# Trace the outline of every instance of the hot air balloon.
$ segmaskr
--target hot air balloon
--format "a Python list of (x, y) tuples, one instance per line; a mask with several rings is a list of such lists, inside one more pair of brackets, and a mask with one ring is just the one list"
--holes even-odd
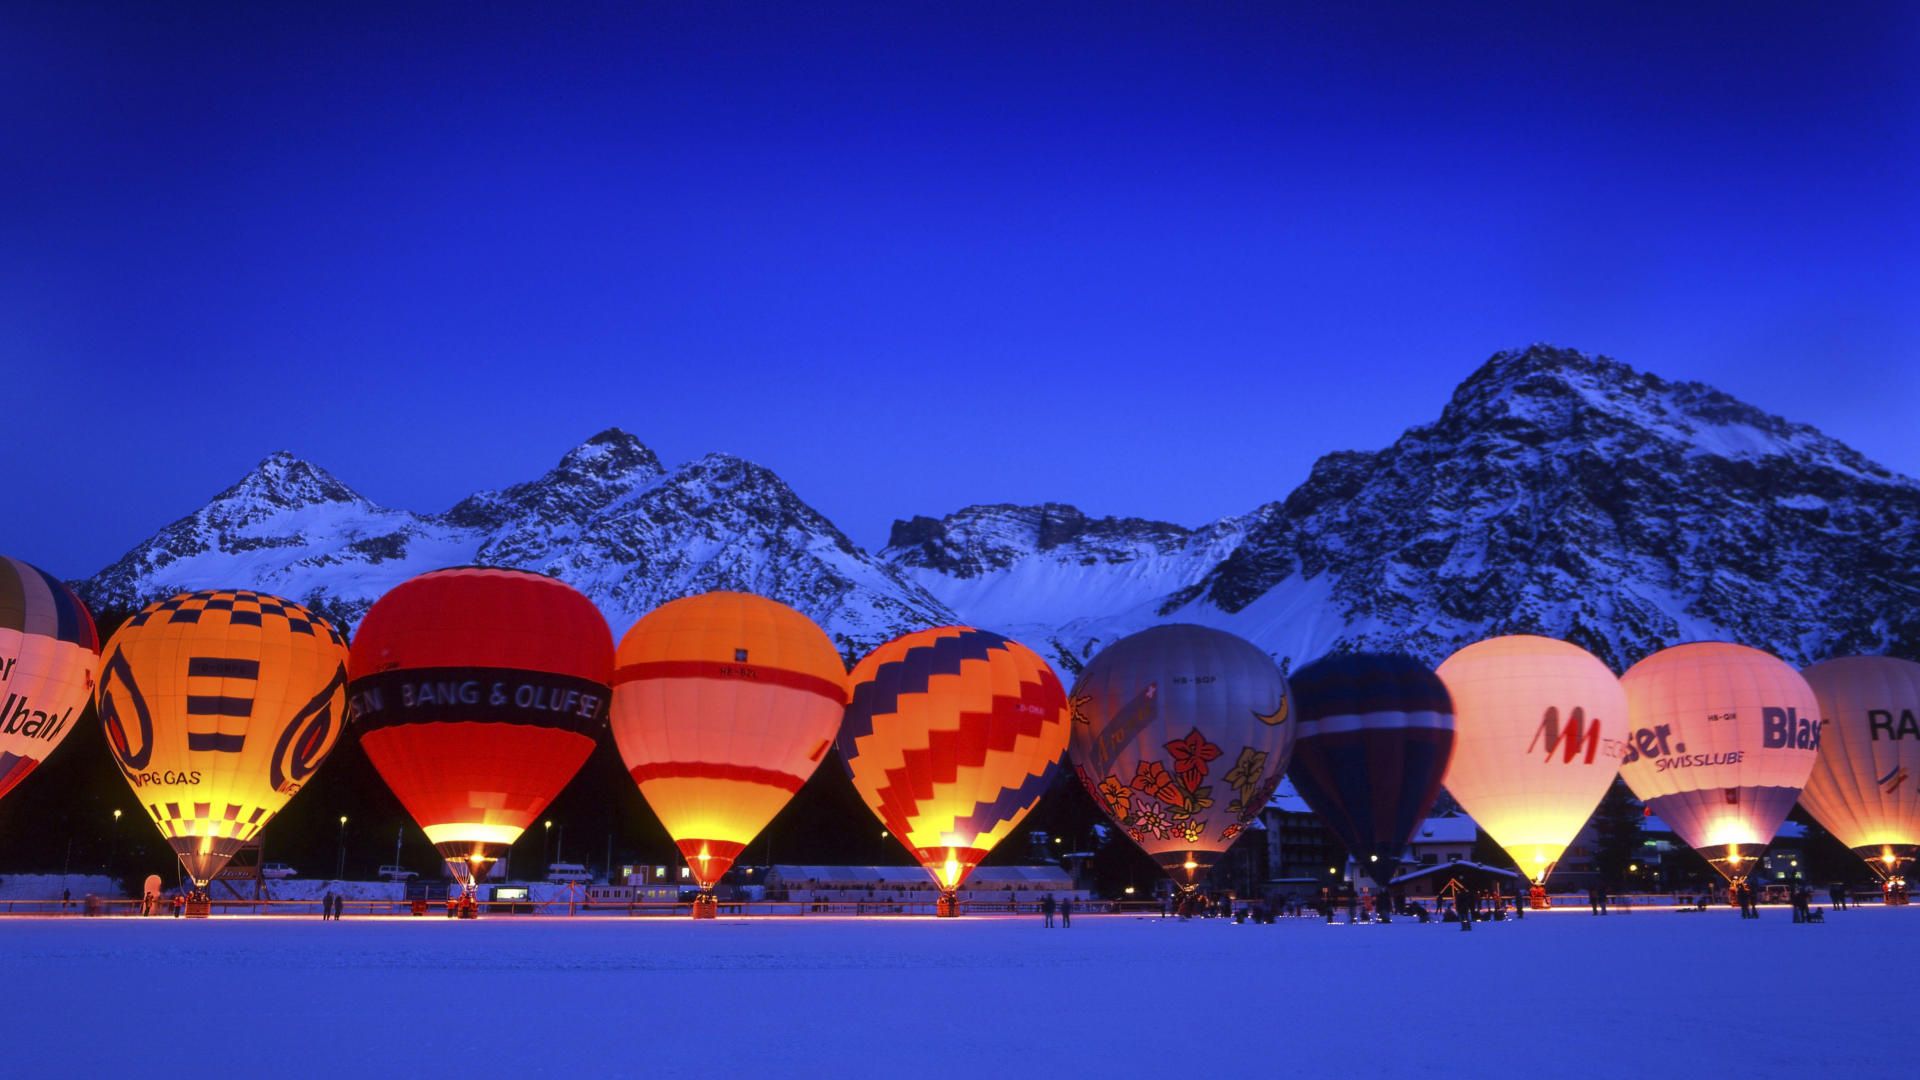
[(1862, 856), (1881, 877), (1891, 883), (1901, 881), (1920, 847), (1920, 748), (1920, 663), (1887, 657), (1845, 657), (1817, 663), (1801, 673), (1816, 695), (1825, 722), (1814, 767), (1800, 798), (1801, 804), (1836, 838)]
[(696, 918), (714, 916), (713, 887), (744, 849), (809, 778), (833, 742), (846, 700), (846, 671), (828, 635), (802, 613), (770, 599), (734, 592), (712, 592), (667, 603), (635, 623), (619, 644), (613, 681), (612, 728), (620, 753), (642, 793), (680, 849), (702, 891), (692, 910)]
[(1285, 679), (1275, 663), (1257, 647), (1227, 632), (1193, 625), (1166, 625), (1135, 633), (1103, 649), (1085, 668), (1072, 693), (1072, 756), (1079, 778), (1103, 810), (1186, 891), (1191, 891), (1265, 806), (1284, 775), (1294, 740)]
[(1613, 672), (1595, 656), (1568, 642), (1532, 635), (1512, 635), (1477, 642), (1455, 652), (1437, 670), (1452, 703), (1455, 719), (1454, 748), (1444, 785), (1461, 806), (1537, 884), (1543, 884), (1567, 846), (1582, 829), (1617, 775), (1627, 721), (1626, 696)]
[(852, 671), (850, 701), (836, 742), (855, 787), (887, 829), (913, 852), (941, 888), (938, 915), (957, 915), (957, 890), (980, 861), (1019, 824), (1045, 791), (1068, 740), (1066, 695), (1046, 662), (1024, 646), (990, 632), (955, 625), (907, 634), (875, 649)]
[(1331, 654), (1303, 667), (1290, 677), (1299, 725), (1289, 774), (1299, 794), (1329, 825), (1361, 869), (1383, 888), (1390, 883), (1408, 842), (1432, 808), (1442, 786), (1454, 745), (1452, 704), (1442, 680), (1417, 659), (1401, 654)]
[(613, 659), (612, 633), (590, 600), (555, 578), (517, 570), (465, 567), (425, 573), (396, 586), (370, 607), (355, 634), (350, 665), (352, 713), (368, 758), (460, 880), (470, 886), (480, 879), (583, 766), (607, 720)]
[(14, 788), (68, 736), (91, 694), (99, 664), (99, 647), (94, 624), (84, 604), (57, 579), (26, 563), (0, 556), (0, 798)]
[(95, 701), (109, 748), (130, 786), (197, 885), (204, 887), (240, 847), (250, 842), (323, 763), (344, 728), (347, 648), (340, 634), (326, 619), (291, 601), (249, 590), (205, 590), (175, 596), (147, 607), (122, 626), (106, 646)]
[(1693, 643), (1657, 651), (1628, 670), (1621, 680), (1627, 695), (1631, 731), (1624, 750), (1620, 773), (1635, 795), (1731, 882), (1743, 881), (1795, 803), (1814, 763), (1820, 740), (1820, 709), (1808, 683), (1788, 664), (1760, 650), (1727, 643)]

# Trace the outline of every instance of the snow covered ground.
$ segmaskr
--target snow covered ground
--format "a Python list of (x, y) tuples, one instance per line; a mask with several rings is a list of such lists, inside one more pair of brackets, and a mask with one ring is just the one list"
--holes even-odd
[(285, 919), (0, 919), (0, 979), (21, 1005), (0, 1015), (14, 1075), (146, 1074), (215, 1064), (277, 1075), (337, 1077), (456, 1065), (494, 1076), (662, 1075), (1071, 1077), (1400, 1076), (1891, 1076), (1899, 1072), (1917, 996), (1910, 974), (1920, 960), (1920, 909), (1871, 909), (1831, 914), (1825, 926), (1793, 926), (1782, 908), (1746, 923), (1731, 912), (1552, 913), (1463, 933), (1448, 924), (1332, 927), (1305, 918), (1268, 926), (1083, 915), (1070, 930), (1043, 930), (1036, 919), (759, 918), (708, 923), (659, 919)]

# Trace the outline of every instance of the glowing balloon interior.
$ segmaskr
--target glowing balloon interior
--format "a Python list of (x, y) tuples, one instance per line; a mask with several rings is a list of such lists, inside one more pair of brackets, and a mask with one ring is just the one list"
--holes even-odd
[(1635, 664), (1623, 677), (1631, 728), (1619, 771), (1635, 795), (1731, 882), (1744, 880), (1793, 806), (1814, 765), (1821, 735), (1819, 706), (1808, 683), (1790, 665), (1760, 650), (1726, 643), (1694, 643), (1664, 649)]
[(1882, 879), (1904, 878), (1920, 846), (1920, 717), (1920, 663), (1888, 657), (1843, 657), (1812, 665), (1801, 673), (1816, 694), (1824, 724), (1816, 761), (1799, 801), (1830, 833), (1862, 857)]
[(470, 884), (485, 873), (584, 765), (607, 721), (613, 654), (611, 633), (592, 601), (554, 578), (515, 570), (467, 567), (425, 573), (394, 588), (369, 608), (353, 639), (350, 692), (355, 723), (370, 761), (459, 879)]
[(620, 643), (614, 677), (612, 725), (616, 743), (633, 779), (676, 843), (703, 890), (709, 893), (746, 847), (803, 786), (833, 743), (846, 701), (846, 671), (828, 635), (802, 613), (774, 601), (742, 593), (713, 592), (668, 603), (638, 621)]
[(1454, 748), (1444, 785), (1463, 808), (1535, 882), (1544, 883), (1567, 846), (1582, 829), (1616, 777), (1627, 725), (1626, 695), (1617, 678), (1599, 658), (1568, 642), (1528, 634), (1483, 640), (1454, 652), (1437, 670), (1452, 702), (1455, 720)]
[(1048, 665), (1032, 651), (997, 634), (965, 627), (942, 627), (905, 635), (874, 650), (852, 671), (850, 700), (837, 742), (856, 789), (892, 835), (904, 842), (943, 890), (941, 914), (953, 914), (953, 894), (982, 859), (1017, 826), (1044, 793), (1068, 742), (1066, 695)]
[(326, 619), (291, 601), (249, 590), (203, 590), (154, 603), (130, 619), (109, 641), (98, 682), (97, 709), (111, 752), (136, 796), (197, 884), (204, 886), (241, 846), (256, 839), (267, 823), (314, 774), (335, 745), (344, 726), (347, 649), (341, 635)]

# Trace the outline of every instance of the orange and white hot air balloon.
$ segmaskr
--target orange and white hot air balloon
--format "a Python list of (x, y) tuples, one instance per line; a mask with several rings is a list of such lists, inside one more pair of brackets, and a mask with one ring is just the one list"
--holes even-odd
[(1881, 878), (1899, 879), (1920, 849), (1920, 761), (1920, 663), (1888, 657), (1843, 657), (1814, 664), (1802, 673), (1819, 700), (1824, 725), (1816, 765), (1801, 797), (1801, 804), (1840, 841), (1863, 857)]
[(804, 785), (834, 741), (846, 699), (846, 671), (828, 635), (801, 612), (769, 599), (736, 592), (713, 592), (667, 603), (635, 623), (618, 646), (613, 689), (612, 726), (617, 747), (643, 795), (675, 841), (703, 892), (693, 909), (695, 917), (713, 916), (712, 888), (754, 838)]
[(1598, 658), (1570, 642), (1532, 635), (1509, 635), (1477, 642), (1458, 650), (1436, 669), (1454, 704), (1454, 750), (1445, 780), (1446, 789), (1534, 882), (1543, 884), (1567, 846), (1586, 823), (1617, 775), (1627, 724), (1626, 695), (1614, 673)]
[(1621, 775), (1637, 797), (1730, 881), (1743, 881), (1790, 812), (1813, 768), (1821, 738), (1820, 707), (1808, 682), (1791, 666), (1764, 651), (1725, 642), (1678, 645), (1651, 655), (1628, 670), (1621, 681), (1626, 692), (1631, 730), (1622, 756)]

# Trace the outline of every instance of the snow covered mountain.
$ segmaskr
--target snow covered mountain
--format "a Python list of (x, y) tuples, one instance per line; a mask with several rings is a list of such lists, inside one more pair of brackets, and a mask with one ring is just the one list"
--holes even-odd
[(79, 586), (97, 610), (127, 610), (187, 588), (241, 585), (300, 599), (351, 625), (381, 593), (418, 572), (461, 564), (513, 566), (557, 575), (593, 598), (619, 633), (645, 612), (672, 598), (722, 588), (761, 593), (794, 605), (822, 623), (848, 653), (862, 653), (910, 625), (950, 622), (953, 614), (892, 567), (863, 552), (768, 469), (717, 453), (668, 472), (649, 448), (625, 432), (609, 429), (569, 452), (542, 478), (466, 498), (444, 514), (428, 515), (377, 507), (319, 468), (280, 452), (270, 456), (247, 477)]
[[(937, 522), (920, 519), (899, 525), (885, 555), (967, 619), (994, 614), (1030, 633), (1049, 626), (1062, 665), (1072, 668), (1100, 643), (1159, 621), (1189, 621), (1231, 629), (1295, 664), (1336, 648), (1399, 648), (1436, 663), (1458, 646), (1498, 632), (1538, 632), (1576, 640), (1620, 669), (1666, 644), (1710, 638), (1754, 644), (1798, 663), (1846, 652), (1920, 653), (1920, 487), (1811, 428), (1771, 416), (1702, 384), (1669, 382), (1609, 359), (1540, 346), (1494, 356), (1460, 386), (1435, 423), (1413, 428), (1383, 451), (1329, 453), (1287, 499), (1193, 534), (1147, 523), (1107, 523), (1086, 553), (1121, 550), (1108, 569), (1076, 565), (1078, 552), (1026, 512), (974, 507)], [(1005, 602), (1030, 588), (1047, 600), (1029, 611)], [(1050, 507), (1043, 521), (1067, 520), (1071, 508)]]
[(1492, 633), (1533, 631), (1571, 638), (1621, 668), (1664, 644), (1715, 637), (1762, 646), (1798, 663), (1848, 651), (1920, 653), (1920, 487), (1811, 428), (1766, 414), (1702, 384), (1670, 382), (1604, 358), (1541, 346), (1495, 355), (1460, 386), (1436, 422), (1411, 429), (1385, 450), (1328, 454), (1287, 498), (1199, 528), (1128, 518), (1091, 518), (1069, 505), (988, 505), (898, 522), (880, 553), (865, 553), (765, 467), (716, 453), (671, 470), (633, 436), (614, 429), (592, 437), (541, 478), (474, 496), (437, 515), (377, 507), (319, 468), (282, 453), (79, 586), (99, 609), (126, 609), (178, 590), (224, 584), (258, 587), (312, 603), (351, 624), (383, 590), (422, 570), (463, 563), (517, 566), (559, 575), (594, 598), (618, 631), (662, 601), (716, 587), (754, 591), (791, 603), (823, 623), (850, 656), (905, 630), (957, 620), (1005, 631), (1050, 655), (1069, 675), (1104, 642), (1159, 621), (1193, 621), (1234, 630), (1293, 664), (1334, 648), (1403, 647), (1435, 663), (1457, 646)]

